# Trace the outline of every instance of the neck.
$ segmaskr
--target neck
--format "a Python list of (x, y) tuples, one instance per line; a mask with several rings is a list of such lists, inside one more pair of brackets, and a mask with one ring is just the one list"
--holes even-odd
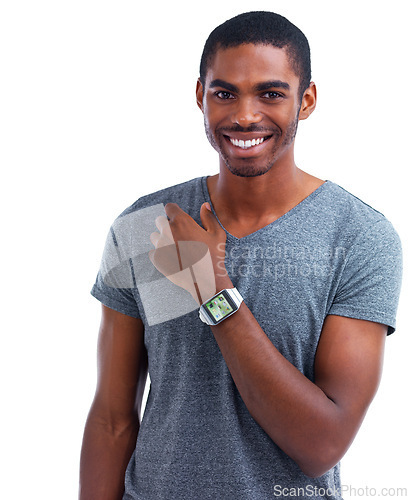
[(217, 213), (229, 221), (242, 222), (260, 221), (264, 219), (276, 219), (292, 208), (310, 194), (323, 182), (299, 169), (295, 164), (293, 154), (286, 156), (285, 161), (277, 161), (267, 173), (254, 177), (242, 177), (232, 174), (223, 161), (220, 161), (220, 174), (210, 178), (208, 184), (213, 204)]

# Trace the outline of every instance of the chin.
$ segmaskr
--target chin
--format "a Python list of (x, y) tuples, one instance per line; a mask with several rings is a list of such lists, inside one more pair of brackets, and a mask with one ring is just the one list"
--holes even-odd
[(270, 171), (274, 164), (274, 160), (270, 161), (265, 165), (257, 165), (251, 162), (251, 160), (243, 162), (232, 162), (228, 157), (223, 157), (224, 162), (228, 170), (234, 175), (241, 177), (254, 177), (261, 176), (265, 174)]
[(269, 171), (271, 167), (269, 167), (266, 169), (255, 168), (250, 166), (243, 167), (239, 168), (234, 167), (228, 164), (226, 164), (227, 167), (230, 172), (234, 175), (241, 177), (255, 177), (263, 175)]

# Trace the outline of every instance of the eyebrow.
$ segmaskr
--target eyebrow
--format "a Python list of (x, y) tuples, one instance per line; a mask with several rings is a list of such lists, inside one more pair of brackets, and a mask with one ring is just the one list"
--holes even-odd
[[(280, 89), (290, 90), (290, 85), (286, 82), (279, 80), (273, 80), (259, 83), (254, 86), (254, 90), (258, 91), (262, 91), (267, 90), (273, 88), (282, 88)], [(210, 83), (209, 88), (220, 87), (224, 88), (232, 92), (239, 93), (238, 87), (232, 84), (221, 79), (215, 79)]]
[(260, 83), (255, 86), (255, 90), (260, 91), (267, 90), (271, 88), (279, 88), (287, 90), (290, 90), (290, 85), (286, 82), (284, 82), (280, 80), (271, 80), (273, 81), (268, 81)]
[(238, 93), (239, 91), (238, 87), (225, 81), (221, 79), (215, 79), (210, 83), (209, 88), (220, 87), (224, 88), (232, 92)]

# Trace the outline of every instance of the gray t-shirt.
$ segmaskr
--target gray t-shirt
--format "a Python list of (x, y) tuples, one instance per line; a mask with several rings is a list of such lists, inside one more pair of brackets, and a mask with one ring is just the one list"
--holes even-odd
[[(154, 221), (168, 201), (176, 203), (201, 225), (199, 211), (202, 203), (210, 200), (205, 177), (200, 177), (140, 198), (116, 219), (109, 233), (100, 270), (91, 293), (105, 305), (120, 312), (143, 319), (151, 385), (135, 451), (126, 470), (124, 499), (159, 500), (268, 500), (290, 496), (300, 498), (341, 498), (339, 464), (321, 477), (312, 479), (304, 475), (295, 462), (278, 447), (250, 415), (235, 385), (210, 328), (199, 319), (197, 305), (186, 291), (174, 285), (154, 268), (146, 254), (153, 246), (149, 240), (150, 233), (157, 230)], [(327, 181), (294, 208), (274, 222), (242, 238), (235, 237), (227, 232), (226, 267), (232, 281), (263, 330), (277, 349), (310, 380), (314, 381), (314, 358), (325, 316), (331, 314), (388, 324), (388, 333), (393, 333), (401, 279), (401, 249), (399, 237), (385, 217), (334, 183)]]

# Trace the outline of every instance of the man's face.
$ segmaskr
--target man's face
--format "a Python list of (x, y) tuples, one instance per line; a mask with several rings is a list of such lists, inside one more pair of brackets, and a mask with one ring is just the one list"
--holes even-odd
[(294, 73), (288, 60), (286, 51), (269, 45), (244, 44), (236, 47), (218, 50), (209, 66), (206, 78), (204, 95), (202, 85), (198, 83), (197, 93), (198, 103), (204, 114), (206, 134), (211, 144), (219, 154), (221, 160), (233, 174), (244, 177), (251, 177), (261, 175), (269, 171), (277, 160), (284, 159), (292, 149), (298, 123), (300, 106), (298, 96), (299, 78)]

